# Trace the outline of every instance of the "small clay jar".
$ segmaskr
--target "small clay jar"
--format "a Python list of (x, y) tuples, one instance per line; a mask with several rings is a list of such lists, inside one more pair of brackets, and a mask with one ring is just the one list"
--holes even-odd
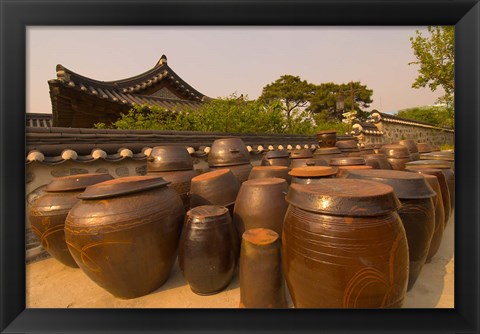
[(346, 179), (368, 180), (381, 182), (391, 186), (400, 200), (402, 205), (397, 211), (401, 219), (406, 232), (409, 252), (409, 278), (407, 291), (413, 287), (425, 263), (427, 257), (435, 226), (434, 204), (433, 200), (436, 194), (423, 177), (414, 173), (404, 171), (371, 169), (371, 170), (350, 171)]
[(290, 165), (289, 152), (284, 150), (275, 150), (273, 151), (269, 151), (263, 154), (261, 162), (262, 167), (263, 166), (284, 166), (288, 167)]
[(441, 192), (441, 197), (443, 205), (445, 218), (444, 221), (444, 227), (446, 227), (449, 220), (453, 212), (452, 211), (450, 201), (450, 195), (449, 188), (444, 174), (441, 169), (425, 168), (419, 168), (407, 166), (405, 170), (415, 172), (422, 174), (426, 174), (436, 176), (438, 181)]
[(307, 185), (299, 184), (292, 184), (286, 199), (289, 205), (285, 218), (282, 243), (282, 254), (283, 270), (295, 308), (398, 308), (404, 304), (408, 277), (408, 248), (404, 229), (396, 211), (400, 204), (391, 187), (378, 182), (344, 179), (323, 179), (319, 183)]
[(288, 184), (284, 179), (274, 178), (266, 178), (262, 179), (255, 179), (244, 182), (240, 188), (234, 207), (233, 220), (238, 232), (239, 240), (245, 231), (254, 228), (267, 228), (273, 230), (281, 236), (283, 227), (283, 220), (288, 206), (285, 200), (285, 196), (288, 190)]
[(265, 178), (280, 178), (285, 179), (289, 184), (291, 179), (291, 178), (288, 173), (289, 169), (288, 167), (282, 166), (254, 166), (251, 171), (248, 179), (250, 180), (254, 179)]
[(362, 155), (362, 156), (365, 160), (366, 165), (370, 166), (374, 169), (384, 169), (391, 170), (392, 168), (385, 155), (383, 154), (364, 154), (366, 155)]
[(306, 166), (304, 167), (300, 167), (292, 169), (289, 173), (290, 176), (292, 176), (292, 183), (305, 184), (310, 184), (315, 183), (324, 178), (334, 178), (337, 172), (337, 169), (333, 167), (323, 166)]
[(371, 166), (363, 165), (354, 165), (350, 166), (338, 166), (337, 175), (336, 173), (336, 178), (346, 178), (346, 177), (350, 171), (372, 169), (372, 167)]
[(407, 147), (402, 145), (394, 144), (389, 145), (384, 145), (381, 150), (381, 153), (385, 155), (393, 170), (397, 170), (401, 171), (405, 170), (405, 164), (412, 161), (410, 153)]
[(337, 137), (336, 132), (335, 130), (324, 130), (326, 131), (321, 131), (315, 135), (318, 143), (321, 148), (335, 147)]
[(407, 147), (410, 153), (410, 155), (413, 161), (419, 160), (420, 159), (420, 155), (418, 151), (417, 145), (414, 140), (408, 139), (404, 139), (406, 140), (401, 140), (397, 143), (406, 147)]
[(31, 225), (33, 231), (39, 239), (44, 249), (54, 258), (68, 267), (79, 268), (69, 251), (65, 241), (64, 224), (70, 209), (80, 200), (76, 197), (83, 192), (87, 186), (113, 179), (112, 175), (106, 174), (83, 174), (61, 177), (53, 179), (45, 188), (45, 193), (38, 198), (32, 205), (29, 211), (29, 217)]
[(269, 229), (261, 228), (247, 230), (243, 233), (242, 240), (240, 258), (240, 275), (239, 279), (240, 283), (240, 308), (287, 308), (288, 306), (286, 299), (284, 281), (281, 264), (281, 244), (279, 236), (276, 232)]
[(227, 209), (223, 206), (211, 205), (196, 207), (187, 212), (184, 226), (180, 240), (178, 261), (181, 270), (192, 291), (199, 295), (210, 295), (218, 293), (225, 289), (232, 279), (236, 267), (239, 248), (236, 232)]
[(121, 298), (134, 298), (143, 296), (159, 288), (167, 279), (173, 266), (177, 253), (179, 239), (185, 213), (182, 202), (176, 191), (168, 187), (166, 182), (163, 178), (151, 176), (130, 176), (91, 185), (79, 196), (81, 200), (70, 211), (65, 222), (65, 232), (66, 242), (73, 257), (84, 273), (97, 284), (115, 296)]
[(191, 208), (206, 205), (218, 205), (227, 207), (233, 214), (233, 209), (237, 195), (240, 189), (240, 185), (230, 169), (219, 169), (215, 171), (204, 173), (193, 178), (192, 177), (190, 193), (190, 202)]

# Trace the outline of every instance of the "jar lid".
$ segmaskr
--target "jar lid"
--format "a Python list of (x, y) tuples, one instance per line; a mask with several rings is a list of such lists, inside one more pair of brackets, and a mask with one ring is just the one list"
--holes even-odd
[(309, 149), (302, 149), (298, 150), (295, 150), (291, 151), (290, 158), (293, 159), (309, 158), (313, 158), (313, 154), (311, 150)]
[(362, 180), (340, 179), (322, 179), (314, 184), (300, 184), (292, 183), (289, 191), (286, 197), (287, 202), (292, 205), (308, 211), (324, 213), (335, 215), (350, 216), (373, 216), (386, 214), (398, 209), (401, 205), (391, 186), (377, 182)]
[(264, 154), (266, 159), (285, 158), (288, 158), (289, 156), (289, 152), (285, 150), (273, 150), (275, 151), (270, 151)]
[(77, 197), (85, 200), (94, 199), (99, 199), (112, 197), (140, 192), (168, 185), (171, 184), (161, 177), (148, 175), (146, 176), (134, 176), (124, 177), (103, 182), (87, 187), (85, 191)]
[(450, 161), (454, 161), (454, 153), (450, 152), (445, 152), (441, 151), (439, 152), (423, 153), (420, 155), (420, 159), (423, 160), (439, 160)]
[(417, 199), (430, 198), (436, 195), (435, 193), (422, 176), (418, 174), (405, 171), (373, 169), (367, 170), (353, 170), (348, 172), (347, 179), (358, 179), (375, 181), (387, 184), (394, 188), (396, 195), (401, 199)]
[(207, 223), (215, 222), (219, 223), (228, 221), (230, 217), (229, 211), (225, 206), (217, 205), (202, 205), (193, 208), (189, 210), (186, 214), (186, 221), (193, 224), (197, 225), (209, 224)]
[(316, 177), (329, 176), (333, 175), (337, 173), (337, 171), (335, 168), (324, 166), (305, 166), (301, 167), (293, 168), (288, 174), (292, 176), (299, 177)]
[(63, 177), (55, 178), (45, 187), (45, 191), (50, 192), (57, 192), (76, 191), (83, 190), (89, 186), (97, 183), (102, 182), (113, 179), (113, 176), (107, 173), (98, 173), (96, 174), (85, 174), (71, 175)]
[(405, 158), (410, 157), (410, 153), (409, 149), (405, 146), (397, 144), (393, 144), (391, 145), (384, 145), (381, 149), (381, 153), (385, 154), (387, 157), (396, 158)]
[(420, 168), (425, 168), (444, 169), (449, 169), (453, 168), (454, 164), (454, 163), (449, 161), (443, 160), (418, 160), (416, 161), (408, 162), (405, 164), (405, 168), (408, 169), (411, 167)]
[(332, 166), (337, 166), (356, 165), (365, 165), (366, 163), (364, 158), (362, 157), (340, 157), (336, 158), (336, 157), (330, 159), (329, 164)]
[(276, 242), (280, 238), (278, 234), (274, 231), (270, 229), (266, 228), (255, 228), (253, 229), (249, 229), (244, 232), (242, 236), (242, 239), (254, 245), (261, 246), (267, 246), (272, 244)]

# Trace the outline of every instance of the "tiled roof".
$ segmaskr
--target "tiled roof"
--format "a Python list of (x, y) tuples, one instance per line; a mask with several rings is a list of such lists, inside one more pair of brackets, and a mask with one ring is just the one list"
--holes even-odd
[(363, 122), (356, 120), (353, 122), (352, 129), (352, 134), (356, 136), (361, 135), (359, 134), (371, 135), (375, 135), (379, 136), (383, 135), (383, 131), (378, 130), (378, 129), (374, 124), (366, 122)]
[(411, 119), (402, 118), (395, 115), (384, 113), (374, 110), (371, 114), (372, 119), (371, 122), (376, 123), (381, 122), (379, 121), (390, 123), (394, 123), (406, 125), (410, 125), (427, 128), (439, 129), (450, 132), (454, 132), (454, 130), (447, 128), (438, 127), (430, 123), (425, 122)]
[(29, 127), (42, 127), (47, 128), (52, 126), (52, 114), (40, 113), (26, 113), (26, 126)]
[(239, 137), (245, 142), (248, 151), (253, 155), (273, 150), (309, 148), (313, 150), (317, 148), (315, 136), (295, 135), (267, 135), (180, 131), (125, 130), (110, 130), (75, 128), (39, 128), (27, 127), (26, 136), (26, 164), (36, 161), (45, 164), (59, 164), (69, 160), (88, 163), (100, 159), (113, 162), (129, 159), (141, 160), (146, 159), (154, 146), (165, 145), (184, 145), (193, 157), (206, 156), (210, 150), (211, 143), (216, 139), (234, 136)]

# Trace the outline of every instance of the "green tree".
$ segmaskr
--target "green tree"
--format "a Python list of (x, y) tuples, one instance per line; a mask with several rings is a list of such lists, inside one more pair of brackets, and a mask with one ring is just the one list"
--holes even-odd
[(273, 102), (281, 102), (283, 110), (285, 114), (286, 122), (286, 126), (285, 131), (288, 133), (299, 133), (296, 131), (308, 131), (304, 128), (309, 120), (304, 111), (309, 104), (309, 101), (313, 93), (315, 86), (300, 78), (299, 76), (283, 75), (274, 82), (267, 85), (263, 88), (259, 101), (268, 105)]
[(440, 85), (446, 93), (436, 101), (445, 104), (453, 113), (454, 85), (454, 26), (437, 26), (435, 27), (429, 26), (428, 29), (429, 36), (425, 37), (417, 29), (415, 37), (410, 38), (412, 49), (417, 60), (408, 64), (419, 65), (418, 76), (412, 85), (413, 88), (420, 88), (428, 86), (434, 92)]
[(320, 113), (326, 113), (326, 120), (331, 122), (340, 121), (344, 118), (343, 113), (353, 111), (357, 112), (358, 118), (366, 118), (369, 114), (362, 109), (368, 108), (373, 101), (371, 98), (374, 90), (368, 89), (366, 85), (362, 85), (361, 82), (353, 82), (340, 84), (330, 83), (323, 83), (316, 86), (314, 91), (310, 100), (310, 105), (308, 109), (315, 114)]
[(417, 120), (425, 122), (430, 123), (436, 126), (441, 127), (453, 128), (453, 119), (450, 111), (447, 107), (439, 106), (425, 106), (421, 107), (417, 107), (404, 109), (398, 111), (397, 116), (404, 118)]

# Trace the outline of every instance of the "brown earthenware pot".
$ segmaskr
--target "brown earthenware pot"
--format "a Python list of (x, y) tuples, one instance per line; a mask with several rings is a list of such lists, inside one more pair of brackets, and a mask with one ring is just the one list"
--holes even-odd
[(338, 166), (338, 170), (336, 176), (336, 178), (345, 178), (351, 170), (352, 171), (359, 170), (372, 169), (372, 167), (371, 166), (363, 165), (353, 165), (351, 166)]
[(170, 145), (168, 146), (157, 146), (153, 148), (150, 154), (147, 159), (147, 172), (163, 172), (185, 170), (193, 170), (193, 163), (189, 153), (185, 147), (181, 146)]
[(305, 166), (303, 167), (299, 167), (292, 169), (289, 173), (292, 177), (292, 183), (305, 184), (310, 184), (315, 183), (319, 180), (325, 178), (334, 178), (337, 172), (337, 168), (325, 166)]
[(452, 211), (450, 201), (450, 195), (449, 188), (444, 174), (441, 169), (423, 168), (407, 167), (407, 171), (417, 172), (421, 174), (427, 174), (436, 176), (439, 183), (440, 189), (442, 193), (441, 197), (443, 202), (443, 206), (445, 214), (444, 226), (446, 227), (447, 223), (449, 220), (453, 212)]
[(79, 200), (77, 196), (83, 192), (87, 186), (104, 181), (114, 179), (110, 174), (81, 174), (55, 178), (45, 188), (45, 193), (38, 198), (32, 205), (29, 211), (29, 218), (31, 225), (33, 231), (40, 240), (43, 247), (51, 256), (65, 265), (71, 267), (78, 268), (78, 266), (72, 257), (65, 241), (65, 235), (64, 230), (65, 220), (70, 210)]
[(267, 228), (277, 232), (281, 237), (284, 217), (287, 208), (287, 204), (285, 200), (285, 196), (288, 190), (288, 184), (284, 179), (274, 178), (268, 178), (264, 179), (255, 179), (244, 182), (240, 188), (234, 207), (233, 221), (239, 234), (239, 241), (246, 230), (254, 228)]
[(428, 153), (432, 152), (432, 150), (431, 146), (427, 143), (417, 143), (417, 147), (418, 151), (420, 154), (424, 153)]
[(331, 147), (335, 147), (337, 135), (335, 130), (327, 130), (323, 131), (320, 131), (320, 132), (316, 134), (316, 138), (319, 145), (319, 147), (324, 148)]
[(212, 145), (210, 151), (208, 155), (208, 163), (210, 167), (220, 167), (245, 164), (250, 164), (250, 156), (247, 149), (245, 144), (242, 139), (238, 138), (230, 137), (232, 138), (224, 138), (215, 140)]
[(416, 145), (415, 141), (414, 141), (410, 139), (404, 139), (406, 140), (401, 140), (397, 143), (400, 145), (402, 145), (408, 148), (411, 157), (413, 161), (419, 160), (420, 159), (420, 155), (418, 151), (417, 145)]
[(218, 293), (226, 288), (232, 279), (236, 266), (239, 246), (235, 229), (232, 223), (228, 209), (222, 206), (212, 205), (196, 207), (187, 212), (185, 222), (180, 241), (178, 260), (182, 273), (193, 292), (200, 295), (210, 295)]
[(180, 198), (176, 191), (168, 187), (164, 179), (152, 176), (131, 176), (103, 182), (88, 187), (83, 194), (79, 195), (80, 201), (71, 210), (66, 219), (65, 228), (66, 242), (73, 257), (85, 274), (100, 286), (115, 296), (121, 298), (136, 298), (147, 294), (159, 288), (167, 279), (175, 260), (185, 212)]
[(342, 151), (346, 149), (348, 150), (348, 149), (352, 150), (353, 149), (358, 150), (358, 146), (356, 141), (354, 140), (342, 140), (336, 142), (336, 147), (340, 149)]
[(240, 308), (287, 308), (288, 306), (286, 299), (284, 281), (282, 273), (281, 260), (281, 242), (278, 234), (270, 229), (260, 228), (247, 230), (243, 235), (242, 240), (240, 258)]
[(392, 168), (385, 155), (383, 154), (367, 154), (362, 156), (365, 160), (366, 165), (370, 166), (375, 169), (384, 169), (391, 170)]
[(252, 168), (248, 180), (263, 178), (280, 178), (285, 179), (289, 184), (290, 182), (291, 178), (288, 173), (289, 169), (288, 167), (282, 166), (256, 166)]
[(206, 205), (218, 205), (227, 207), (233, 214), (233, 209), (237, 195), (240, 189), (240, 185), (230, 169), (219, 169), (214, 171), (205, 173), (202, 174), (193, 178), (191, 182), (190, 201), (191, 208)]
[(408, 291), (412, 288), (422, 269), (427, 257), (433, 235), (435, 225), (434, 206), (433, 199), (436, 194), (422, 176), (417, 174), (404, 171), (371, 169), (371, 170), (350, 171), (347, 177), (348, 179), (367, 180), (381, 182), (389, 185), (394, 188), (395, 193), (403, 205), (397, 210), (406, 232), (409, 252), (409, 272)]
[(284, 150), (274, 150), (276, 151), (271, 151), (264, 153), (261, 161), (261, 165), (264, 166), (284, 166), (288, 167), (290, 165), (289, 152)]
[(322, 159), (326, 161), (327, 163), (329, 162), (331, 158), (342, 157), (344, 157), (344, 154), (336, 147), (331, 147), (327, 148), (317, 148), (314, 153), (314, 158), (317, 159)]
[(213, 171), (228, 168), (232, 173), (237, 180), (237, 181), (240, 185), (247, 180), (250, 174), (253, 167), (250, 163), (246, 164), (238, 165), (233, 165), (225, 167), (210, 167), (210, 170)]
[(391, 187), (377, 182), (343, 179), (323, 179), (320, 183), (310, 185), (292, 184), (287, 199), (289, 206), (285, 218), (282, 243), (282, 254), (283, 268), (289, 290), (294, 304), (296, 308), (387, 308), (402, 307), (405, 298), (408, 276), (408, 248), (404, 229), (396, 211), (400, 204)]
[(308, 159), (313, 158), (313, 154), (311, 150), (309, 149), (300, 149), (298, 150), (292, 150), (290, 153), (290, 159)]
[(192, 178), (199, 175), (199, 171), (195, 170), (178, 170), (180, 171), (158, 172), (147, 172), (147, 175), (155, 176), (164, 178), (167, 182), (171, 182), (168, 186), (177, 191), (181, 198), (184, 205), (185, 212), (190, 209), (190, 197), (189, 199), (190, 187)]
[(405, 164), (413, 160), (412, 159), (410, 153), (407, 147), (402, 145), (390, 144), (392, 145), (384, 145), (381, 150), (381, 153), (386, 155), (388, 161), (393, 169), (402, 171), (405, 170)]

